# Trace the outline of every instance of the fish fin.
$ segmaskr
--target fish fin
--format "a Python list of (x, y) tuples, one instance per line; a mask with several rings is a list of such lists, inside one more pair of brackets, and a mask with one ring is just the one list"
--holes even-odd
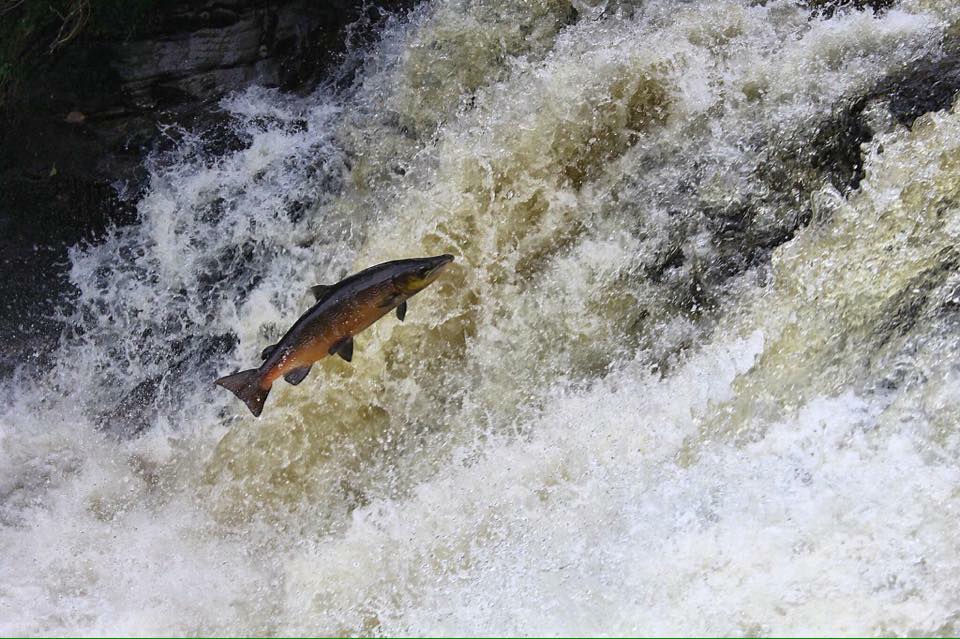
[(343, 359), (348, 362), (352, 362), (353, 348), (353, 340), (351, 336), (345, 338), (338, 341), (331, 347), (329, 352), (331, 355), (338, 354)]
[(402, 296), (399, 294), (395, 293), (389, 295), (381, 301), (382, 302), (378, 305), (382, 308), (386, 307), (387, 308), (393, 307)]
[(396, 309), (396, 314), (399, 320), (403, 321), (405, 317), (407, 309), (407, 302), (405, 301), (398, 305)]
[(328, 295), (334, 287), (334, 285), (326, 285), (321, 284), (310, 287), (310, 291), (314, 296), (316, 301), (318, 302)]
[(258, 369), (248, 369), (223, 377), (215, 381), (216, 384), (229, 390), (245, 403), (254, 416), (259, 417), (261, 413), (266, 399), (271, 388), (264, 389), (260, 387), (260, 377)]
[(284, 375), (284, 379), (291, 385), (297, 385), (302, 382), (311, 370), (311, 366), (310, 365), (298, 368), (297, 368), (290, 371)]
[(274, 344), (266, 347), (262, 350), (261, 355), (261, 360), (266, 360), (273, 352), (277, 348), (278, 344)]

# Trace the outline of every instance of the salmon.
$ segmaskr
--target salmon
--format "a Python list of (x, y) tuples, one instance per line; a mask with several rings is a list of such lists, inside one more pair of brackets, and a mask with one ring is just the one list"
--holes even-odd
[(417, 293), (429, 286), (454, 259), (452, 255), (446, 254), (441, 256), (390, 261), (366, 269), (332, 285), (317, 285), (310, 289), (316, 299), (315, 304), (298, 319), (277, 344), (266, 347), (261, 354), (263, 362), (258, 368), (240, 371), (216, 380), (216, 384), (229, 390), (245, 403), (254, 416), (259, 417), (274, 382), (281, 377), (290, 384), (297, 385), (306, 377), (314, 363), (329, 355), (338, 355), (348, 362), (352, 361), (353, 337), (396, 308), (398, 319), (403, 320), (407, 310), (407, 301)]

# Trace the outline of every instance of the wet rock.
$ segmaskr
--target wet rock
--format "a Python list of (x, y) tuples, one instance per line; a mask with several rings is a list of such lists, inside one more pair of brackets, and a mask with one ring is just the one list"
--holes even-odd
[(828, 18), (832, 17), (837, 11), (848, 10), (861, 10), (870, 9), (876, 12), (881, 12), (892, 6), (896, 0), (805, 0), (800, 3), (814, 10), (815, 14), (819, 17)]
[(100, 428), (118, 437), (129, 437), (138, 435), (151, 425), (153, 417), (165, 406), (179, 403), (186, 394), (196, 392), (194, 380), (199, 376), (214, 380), (217, 365), (237, 344), (237, 338), (233, 333), (210, 336), (198, 336), (173, 346), (172, 351), (176, 358), (163, 373), (145, 379), (129, 390), (112, 406), (96, 417)]
[[(943, 53), (932, 58), (919, 60), (882, 78), (873, 89), (837, 110), (831, 118), (823, 122), (809, 147), (793, 149), (791, 153), (770, 157), (760, 164), (763, 181), (773, 186), (770, 191), (778, 197), (799, 198), (800, 194), (810, 191), (816, 183), (826, 179), (843, 195), (858, 188), (864, 176), (862, 146), (895, 122), (908, 127), (923, 114), (948, 108), (960, 90), (960, 42), (948, 43)], [(799, 223), (804, 226), (810, 219), (811, 211), (805, 208), (799, 212)], [(771, 238), (767, 243), (773, 246), (788, 238)]]
[[(715, 292), (722, 290), (721, 283), (750, 267), (767, 263), (772, 250), (793, 238), (797, 231), (813, 221), (816, 198), (809, 197), (826, 185), (832, 186), (838, 198), (846, 197), (859, 188), (864, 175), (862, 147), (876, 135), (896, 126), (911, 126), (919, 115), (949, 107), (960, 88), (960, 43), (947, 43), (944, 51), (933, 58), (917, 61), (888, 75), (866, 93), (838, 106), (831, 115), (820, 122), (814, 135), (790, 146), (757, 144), (760, 158), (749, 178), (758, 187), (746, 198), (703, 203), (698, 210), (717, 251), (712, 259), (698, 264), (690, 270), (692, 275), (676, 280), (673, 302), (677, 308), (711, 309), (720, 302)], [(677, 241), (644, 274), (659, 283), (690, 260), (681, 249), (683, 238), (692, 235), (688, 228), (676, 233)], [(898, 323), (910, 315), (910, 307), (896, 315)], [(830, 213), (820, 209), (818, 223), (823, 223)]]
[(926, 113), (942, 110), (950, 107), (954, 98), (960, 90), (960, 43), (954, 43), (943, 56), (930, 60), (920, 60), (907, 71), (887, 77), (875, 93), (888, 97), (890, 111), (898, 122), (910, 127), (916, 119)]

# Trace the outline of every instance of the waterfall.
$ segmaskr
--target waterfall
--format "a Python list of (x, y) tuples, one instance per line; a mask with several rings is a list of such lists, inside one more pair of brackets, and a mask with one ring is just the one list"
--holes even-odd
[[(0, 382), (0, 633), (13, 634), (575, 635), (580, 634), (955, 634), (960, 613), (960, 273), (960, 107), (908, 93), (919, 67), (960, 61), (960, 8), (948, 0), (904, 0), (883, 11), (844, 9), (827, 14), (791, 1), (431, 0), (388, 24), (349, 86), (323, 86), (305, 97), (252, 86), (221, 101), (237, 144), (214, 154), (202, 130), (148, 159), (149, 184), (137, 205), (137, 221), (70, 250), (70, 278), (79, 293), (48, 369), (18, 369)], [(212, 380), (249, 366), (311, 303), (307, 289), (387, 260), (442, 253), (457, 257), (438, 282), (412, 300), (404, 323), (389, 315), (358, 337), (352, 363), (327, 357), (296, 388), (278, 381), (259, 420)]]

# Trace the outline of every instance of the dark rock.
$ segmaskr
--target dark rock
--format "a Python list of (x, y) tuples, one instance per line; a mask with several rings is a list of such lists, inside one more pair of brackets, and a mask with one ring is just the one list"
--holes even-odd
[(869, 8), (876, 12), (881, 12), (892, 6), (896, 0), (804, 0), (800, 3), (814, 10), (815, 14), (819, 17), (828, 18), (832, 17), (837, 11), (848, 10), (864, 10)]
[(197, 377), (214, 379), (217, 365), (237, 344), (237, 338), (233, 333), (213, 336), (199, 336), (173, 346), (172, 352), (177, 357), (163, 373), (143, 380), (121, 397), (117, 403), (96, 416), (100, 428), (118, 437), (136, 436), (151, 425), (153, 417), (160, 411), (162, 403), (181, 399), (187, 394), (195, 391), (195, 381)]
[[(807, 202), (801, 195), (813, 189), (816, 184), (826, 179), (843, 195), (857, 189), (864, 176), (862, 145), (871, 141), (876, 131), (872, 130), (866, 112), (869, 104), (882, 104), (899, 124), (910, 126), (923, 114), (948, 108), (960, 89), (960, 42), (947, 42), (943, 52), (932, 58), (914, 61), (882, 78), (871, 91), (839, 108), (832, 117), (822, 122), (809, 146), (798, 147), (785, 154), (770, 154), (760, 165), (755, 177), (772, 188), (768, 189), (774, 198)], [(794, 236), (791, 229), (786, 235), (755, 239), (750, 245), (772, 248)], [(809, 223), (812, 212), (806, 204), (798, 212), (798, 227)]]
[(877, 93), (888, 96), (890, 111), (901, 124), (911, 126), (916, 119), (923, 114), (948, 108), (960, 89), (960, 44), (941, 57), (933, 60), (922, 60), (911, 66), (909, 73), (899, 73), (885, 79)]

